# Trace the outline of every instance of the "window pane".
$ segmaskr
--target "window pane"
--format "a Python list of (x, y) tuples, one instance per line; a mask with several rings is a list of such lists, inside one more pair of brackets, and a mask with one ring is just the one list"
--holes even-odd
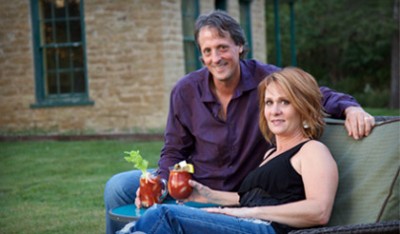
[(197, 16), (195, 13), (196, 11), (196, 1), (190, 0), (192, 1), (185, 1), (182, 6), (182, 10), (183, 26), (183, 34), (186, 36), (192, 36), (194, 32), (194, 23)]
[(55, 23), (56, 27), (56, 42), (59, 43), (64, 43), (68, 42), (67, 35), (67, 27), (66, 22), (57, 22)]
[(215, 8), (217, 9), (226, 11), (226, 0), (216, 0), (215, 3)]
[(60, 92), (61, 94), (70, 93), (72, 89), (71, 85), (71, 81), (70, 74), (69, 72), (61, 72), (60, 74), (59, 72), (60, 82)]
[(80, 21), (78, 20), (71, 20), (70, 23), (70, 32), (71, 42), (80, 42), (82, 39), (81, 32), (81, 28)]
[(52, 17), (52, 9), (53, 5), (52, 1), (48, 1), (48, 0), (46, 1), (41, 1), (42, 5), (42, 18), (47, 19), (51, 19)]
[(194, 54), (194, 50), (193, 46), (194, 47), (192, 42), (185, 42), (185, 52), (186, 60), (190, 60), (192, 61), (194, 60), (195, 52)]
[(83, 53), (81, 45), (80, 47), (74, 47), (71, 49), (72, 53), (72, 57), (73, 67), (76, 68), (83, 68), (84, 65), (83, 60)]
[(195, 70), (201, 67), (198, 60), (198, 53), (197, 49), (195, 45), (194, 32), (194, 26), (196, 19), (198, 15), (198, 8), (199, 4), (198, 0), (188, 0), (186, 1), (182, 1), (182, 18), (183, 22), (182, 27), (184, 42), (185, 66), (186, 72), (190, 72)]
[(247, 42), (246, 45), (249, 49), (248, 53), (247, 54), (247, 58), (251, 58), (252, 56), (252, 39), (251, 34), (252, 36), (251, 30), (252, 32), (251, 25), (251, 14), (250, 7), (251, 1), (245, 0), (241, 0), (240, 3), (240, 23), (245, 33)]
[(54, 42), (53, 37), (53, 32), (52, 23), (50, 22), (48, 22), (44, 24), (44, 42), (45, 44), (49, 44)]
[(85, 91), (85, 84), (84, 75), (83, 71), (79, 71), (74, 73), (74, 87), (73, 92), (76, 93), (84, 93)]
[(44, 49), (45, 56), (46, 60), (44, 62), (46, 65), (47, 70), (55, 70), (57, 68), (56, 65), (56, 49), (50, 48), (46, 48), (48, 49)]
[(185, 60), (187, 71), (188, 72), (195, 71), (197, 68), (197, 59), (198, 59), (195, 52), (196, 48), (194, 42), (185, 42), (184, 46), (185, 56)]
[(78, 0), (68, 0), (69, 14), (70, 17), (79, 17), (80, 15), (80, 1)]
[(66, 69), (71, 68), (70, 59), (69, 54), (70, 56), (69, 48), (62, 48), (58, 49), (58, 54), (59, 68), (64, 69), (62, 68)]
[(66, 14), (66, 12), (64, 0), (53, 0), (54, 3), (55, 1), (55, 18), (65, 18)]
[(194, 24), (192, 20), (188, 22), (191, 22), (189, 23), (183, 23), (183, 32), (185, 36), (188, 36), (193, 37), (194, 31)]
[(52, 72), (49, 72), (47, 75), (47, 84), (48, 90), (47, 90), (48, 92), (46, 93), (51, 94), (57, 94), (57, 85), (58, 87), (57, 82), (56, 73)]

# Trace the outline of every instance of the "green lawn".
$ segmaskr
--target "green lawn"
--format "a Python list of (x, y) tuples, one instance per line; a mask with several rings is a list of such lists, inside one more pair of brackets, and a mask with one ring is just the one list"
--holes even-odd
[(104, 233), (105, 227), (104, 217), (103, 190), (106, 181), (114, 174), (118, 172), (133, 169), (133, 166), (125, 161), (123, 152), (126, 151), (139, 149), (143, 157), (150, 161), (150, 166), (155, 167), (161, 150), (162, 142), (101, 141), (69, 142), (44, 141), (39, 142), (0, 142), (0, 233), (64, 233)]
[[(0, 142), (0, 233), (28, 233), (32, 234), (77, 233), (104, 233), (105, 227), (104, 217), (103, 190), (105, 183), (113, 174), (134, 168), (133, 166), (125, 161), (123, 151), (140, 150), (143, 157), (150, 161), (150, 167), (155, 167), (163, 142), (103, 141), (83, 141), (79, 142), (69, 141), (64, 142), (58, 141), (32, 141), (30, 142)], [(365, 109), (373, 115), (399, 115), (399, 110)]]
[(372, 115), (377, 116), (400, 116), (400, 110), (398, 109), (393, 109), (375, 108), (365, 108), (366, 111)]

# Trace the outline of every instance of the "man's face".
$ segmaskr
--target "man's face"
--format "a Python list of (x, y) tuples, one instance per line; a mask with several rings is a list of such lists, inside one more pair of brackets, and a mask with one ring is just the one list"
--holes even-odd
[(240, 77), (240, 64), (239, 66), (240, 57), (239, 59), (240, 54), (243, 50), (243, 46), (236, 45), (228, 33), (226, 32), (224, 37), (220, 36), (215, 28), (205, 27), (200, 30), (198, 37), (198, 41), (201, 52), (204, 65), (208, 68), (210, 72), (213, 76), (214, 80), (224, 81), (228, 81)]

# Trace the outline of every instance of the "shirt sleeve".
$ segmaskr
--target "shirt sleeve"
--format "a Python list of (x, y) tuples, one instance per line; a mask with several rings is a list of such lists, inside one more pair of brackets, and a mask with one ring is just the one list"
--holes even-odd
[(160, 159), (158, 163), (158, 173), (161, 178), (168, 180), (169, 172), (169, 168), (183, 160), (187, 161), (190, 154), (190, 150), (193, 146), (193, 137), (189, 130), (182, 123), (180, 119), (180, 115), (185, 114), (183, 110), (188, 109), (183, 105), (185, 105), (180, 93), (179, 93), (176, 88), (171, 92), (170, 105), (164, 137), (164, 145), (161, 151)]
[(323, 96), (323, 104), (325, 111), (330, 117), (334, 118), (343, 119), (345, 118), (344, 111), (345, 111), (347, 107), (354, 106), (360, 106), (360, 105), (355, 99), (355, 98), (347, 94), (337, 92), (327, 87), (320, 87), (320, 90)]

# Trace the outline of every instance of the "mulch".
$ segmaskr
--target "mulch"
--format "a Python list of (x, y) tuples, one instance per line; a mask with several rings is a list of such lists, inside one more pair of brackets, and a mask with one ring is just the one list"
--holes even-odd
[(122, 140), (145, 141), (163, 141), (163, 134), (142, 134), (103, 134), (81, 135), (22, 135), (16, 136), (12, 135), (8, 136), (0, 136), (0, 142), (11, 141), (78, 141), (101, 140)]

